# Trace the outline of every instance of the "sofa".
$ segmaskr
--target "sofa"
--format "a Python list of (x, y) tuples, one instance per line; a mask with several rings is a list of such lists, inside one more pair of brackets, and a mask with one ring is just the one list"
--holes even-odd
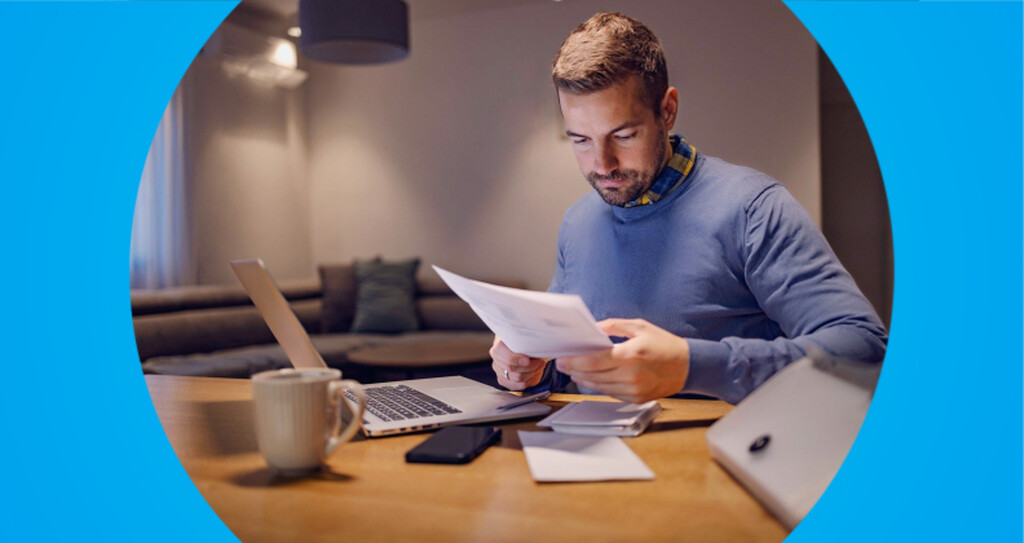
[[(398, 378), (460, 374), (494, 384), (487, 353), (494, 337), (484, 324), (436, 275), (415, 277), (415, 287), (412, 299), (418, 324), (415, 329), (397, 333), (370, 333), (349, 331), (352, 316), (345, 311), (354, 311), (360, 284), (347, 276), (339, 285), (337, 273), (351, 274), (347, 265), (323, 265), (318, 279), (278, 282), (279, 287), (326, 363), (342, 370), (345, 376), (368, 382)], [(247, 378), (261, 371), (292, 367), (282, 349), (240, 285), (216, 285), (150, 290), (131, 290), (131, 305), (138, 352), (144, 374)], [(401, 374), (371, 371), (349, 360), (348, 355), (358, 350), (384, 346), (398, 346), (405, 355), (413, 358), (429, 342), (441, 342), (482, 353), (477, 363), (433, 368), (416, 367), (416, 372), (405, 371)], [(488, 280), (493, 283), (518, 288), (526, 286), (520, 280)], [(339, 299), (341, 304), (342, 323), (338, 321)]]

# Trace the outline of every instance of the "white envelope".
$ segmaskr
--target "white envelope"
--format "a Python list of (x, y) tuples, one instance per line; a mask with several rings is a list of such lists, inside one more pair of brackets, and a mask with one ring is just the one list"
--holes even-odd
[(618, 480), (652, 480), (655, 476), (648, 466), (618, 437), (598, 437), (569, 435), (552, 432), (536, 432), (518, 431), (532, 477), (539, 482), (572, 482)]

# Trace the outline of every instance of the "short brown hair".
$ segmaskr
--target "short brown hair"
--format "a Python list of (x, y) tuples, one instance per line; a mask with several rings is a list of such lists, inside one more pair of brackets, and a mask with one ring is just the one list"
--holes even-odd
[(661, 101), (668, 88), (668, 79), (665, 58), (660, 42), (651, 30), (637, 20), (617, 12), (601, 12), (577, 26), (563, 43), (553, 62), (552, 77), (557, 89), (576, 94), (585, 94), (602, 90), (624, 81), (633, 76), (639, 76), (642, 98), (656, 114), (660, 114)]

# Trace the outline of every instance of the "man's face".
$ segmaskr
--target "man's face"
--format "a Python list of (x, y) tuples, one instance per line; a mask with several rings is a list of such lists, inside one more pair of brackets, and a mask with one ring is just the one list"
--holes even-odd
[(621, 206), (636, 199), (648, 189), (664, 165), (668, 153), (667, 134), (670, 123), (666, 121), (666, 114), (657, 119), (651, 108), (640, 98), (638, 77), (633, 78), (603, 90), (587, 94), (575, 94), (559, 91), (559, 100), (567, 134), (572, 141), (574, 153), (582, 173), (607, 204)]

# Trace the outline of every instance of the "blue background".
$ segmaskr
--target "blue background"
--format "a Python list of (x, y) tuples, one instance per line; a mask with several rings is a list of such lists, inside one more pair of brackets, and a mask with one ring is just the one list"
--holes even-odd
[[(234, 538), (204, 502), (175, 457), (157, 420), (142, 377), (133, 338), (128, 293), (128, 250), (134, 200), (146, 152), (165, 105), (192, 57), (236, 2), (142, 2), (0, 3), (0, 223), (2, 258), (4, 366), (0, 410), (0, 531), (2, 539), (227, 540)], [(821, 43), (845, 79), (866, 122), (881, 165), (892, 214), (896, 279), (890, 347), (876, 397), (858, 440), (834, 483), (789, 541), (1022, 540), (1022, 111), (1021, 4), (1017, 2), (870, 2), (795, 1), (786, 3)]]

